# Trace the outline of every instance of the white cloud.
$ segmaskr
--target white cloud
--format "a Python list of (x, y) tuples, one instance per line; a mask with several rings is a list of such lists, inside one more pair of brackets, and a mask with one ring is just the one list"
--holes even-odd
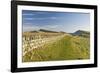
[(25, 20), (42, 20), (49, 19), (47, 20), (53, 19), (51, 20), (59, 19), (56, 17), (39, 17), (41, 18), (37, 17), (39, 18), (29, 17), (27, 18), (22, 18)]
[(33, 15), (32, 16), (37, 14), (28, 13), (24, 13), (21, 15), (28, 15), (26, 16), (31, 15), (29, 16)]
[(57, 19), (57, 17), (51, 17), (51, 19)]
[(47, 25), (43, 27), (45, 28), (49, 28), (53, 29), (59, 27), (59, 25)]
[[(38, 14), (45, 14), (45, 12), (35, 12)], [(46, 13), (47, 13), (47, 12), (46, 11)]]
[(23, 18), (23, 20), (35, 20), (37, 18)]
[(42, 26), (35, 26), (38, 24), (26, 23), (25, 23), (23, 27), (23, 31), (30, 31), (42, 29), (55, 30), (60, 26), (58, 25), (50, 25), (50, 24)]
[(23, 32), (28, 31), (38, 30), (40, 28), (37, 26), (35, 26), (31, 24), (32, 25), (24, 25), (23, 28)]

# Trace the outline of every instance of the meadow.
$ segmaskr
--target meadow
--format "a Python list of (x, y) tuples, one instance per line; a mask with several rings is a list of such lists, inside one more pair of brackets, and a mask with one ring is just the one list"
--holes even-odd
[[(78, 60), (89, 59), (90, 57), (90, 39), (89, 35), (88, 37), (85, 37), (81, 35), (82, 36), (78, 35), (72, 35), (68, 33), (60, 32), (32, 32), (30, 33), (31, 32), (27, 33), (28, 36), (27, 37), (31, 36), (31, 38), (32, 39), (27, 38), (29, 39), (27, 41), (26, 38), (23, 41), (23, 53), (22, 62), (33, 62), (48, 61), (52, 61), (67, 60)], [(33, 36), (34, 35), (38, 35), (38, 37), (35, 37), (35, 39), (32, 38)], [(26, 34), (24, 34), (23, 37), (23, 39), (25, 35), (26, 36)], [(87, 35), (86, 33), (85, 35)]]

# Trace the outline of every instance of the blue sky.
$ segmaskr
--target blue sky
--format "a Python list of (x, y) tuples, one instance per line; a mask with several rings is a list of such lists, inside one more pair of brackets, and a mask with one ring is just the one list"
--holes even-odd
[(70, 33), (74, 32), (78, 30), (84, 30), (89, 31), (90, 29), (90, 15), (89, 13), (85, 13), (71, 12), (54, 12), (48, 11), (50, 12), (46, 11), (39, 11), (27, 10), (23, 10), (22, 13), (22, 19), (23, 27), (23, 31), (31, 31), (35, 30), (44, 29), (55, 31), (62, 31)]

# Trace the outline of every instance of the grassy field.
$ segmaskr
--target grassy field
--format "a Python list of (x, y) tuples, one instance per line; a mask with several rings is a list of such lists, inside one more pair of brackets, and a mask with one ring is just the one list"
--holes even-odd
[(28, 62), (43, 61), (51, 61), (66, 60), (74, 60), (89, 59), (90, 57), (90, 41), (89, 37), (76, 36), (68, 35), (67, 34), (63, 37), (62, 37), (59, 39), (53, 42), (51, 41), (48, 43), (46, 43), (42, 46), (32, 50), (33, 51), (31, 51), (27, 53), (23, 56), (23, 62)]

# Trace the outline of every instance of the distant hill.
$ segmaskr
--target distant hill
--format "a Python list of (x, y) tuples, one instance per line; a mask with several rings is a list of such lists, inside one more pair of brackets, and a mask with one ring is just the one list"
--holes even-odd
[(90, 32), (81, 30), (79, 30), (73, 33), (68, 33), (61, 31), (55, 31), (43, 29), (38, 29), (40, 30), (28, 31), (28, 33), (37, 33), (41, 32), (52, 33), (60, 33), (67, 34), (71, 34), (73, 36), (77, 36), (86, 37), (90, 37)]
[(46, 32), (57, 33), (65, 33), (67, 32), (59, 31), (55, 31), (43, 29), (38, 29), (40, 30), (29, 31), (27, 32), (35, 33), (42, 32)]
[(32, 33), (37, 33), (39, 31), (29, 31)]
[(71, 33), (72, 35), (85, 37), (89, 37), (90, 36), (90, 32), (81, 30), (79, 30), (73, 33)]
[(44, 29), (40, 29), (39, 31), (46, 32), (58, 33), (57, 31), (53, 31)]

